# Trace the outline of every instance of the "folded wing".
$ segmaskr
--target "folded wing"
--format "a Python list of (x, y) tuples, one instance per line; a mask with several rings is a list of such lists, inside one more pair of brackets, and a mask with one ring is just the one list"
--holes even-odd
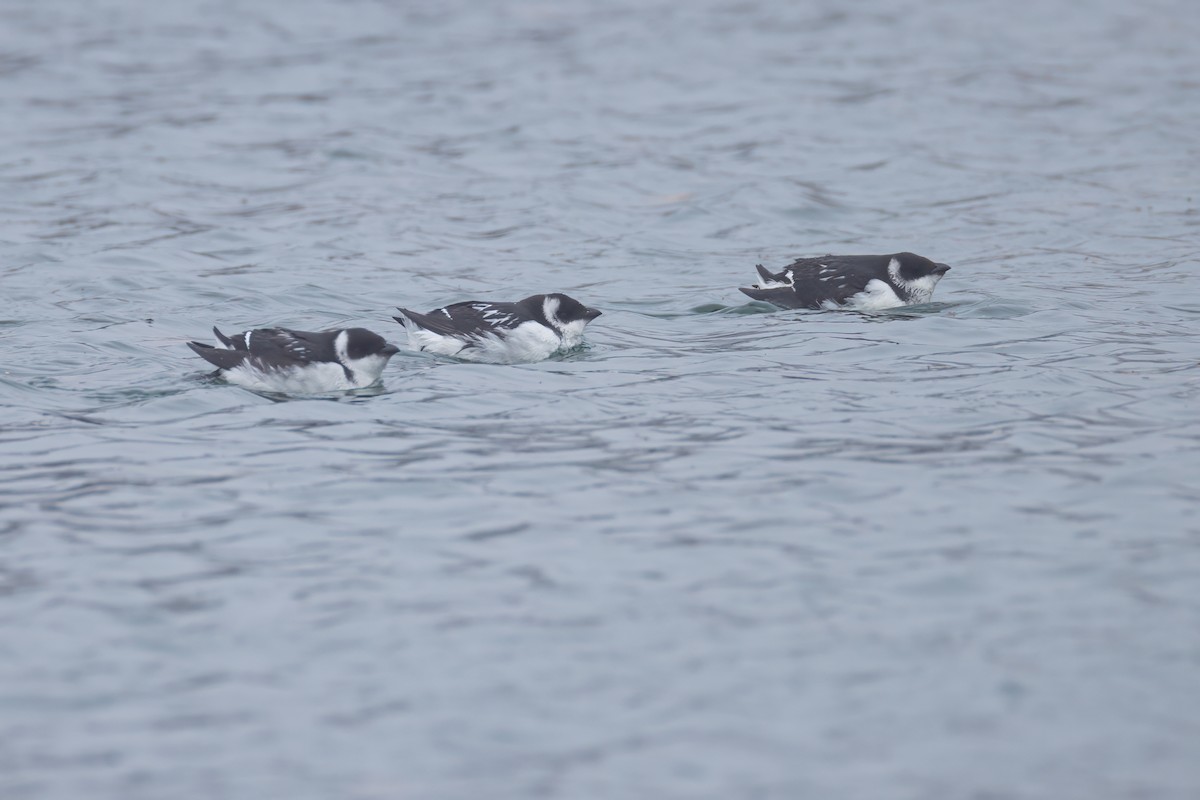
[(187, 346), (210, 363), (222, 369), (230, 369), (243, 364), (248, 360), (261, 369), (281, 369), (316, 362), (338, 362), (337, 355), (330, 336), (326, 334), (278, 328), (257, 329), (229, 337), (214, 327), (213, 332), (225, 348), (220, 348), (197, 342), (189, 342)]
[(433, 333), (458, 338), (480, 338), (492, 333), (496, 330), (516, 327), (522, 321), (515, 313), (515, 303), (502, 303), (464, 302), (450, 305), (425, 315), (400, 307), (401, 316), (393, 317), (407, 328), (413, 325)]

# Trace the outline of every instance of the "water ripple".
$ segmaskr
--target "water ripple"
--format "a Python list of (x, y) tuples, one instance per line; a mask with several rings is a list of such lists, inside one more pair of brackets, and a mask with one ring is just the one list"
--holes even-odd
[[(71, 2), (0, 8), (0, 62), (9, 134), (0, 164), (4, 363), (0, 367), (0, 794), (5, 798), (134, 797), (736, 797), (1195, 796), (1197, 502), (1200, 435), (1195, 320), (1197, 106), (1191, 8), (1166, 0), (1135, 16), (1123, 5), (875, 4), (837, 10), (777, 2), (483, 4), (454, 1), (426, 8), (327, 0), (296, 6), (114, 3), (98, 9)], [(580, 351), (539, 364), (502, 368), (401, 353), (374, 389), (321, 399), (255, 395), (213, 379), (184, 344), (218, 326), (368, 327), (400, 342), (391, 308), (521, 296), (563, 290), (603, 309)], [(740, 295), (754, 267), (827, 252), (922, 252), (954, 266), (931, 304), (876, 314), (784, 311)]]

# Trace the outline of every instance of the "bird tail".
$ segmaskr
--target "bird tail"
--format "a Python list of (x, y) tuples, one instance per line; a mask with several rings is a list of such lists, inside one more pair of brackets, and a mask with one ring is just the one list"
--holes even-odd
[(212, 330), (215, 336), (226, 348), (233, 349), (235, 346), (233, 340), (222, 333), (215, 325)]
[(769, 289), (765, 289), (757, 286), (751, 287), (740, 287), (739, 291), (753, 299), (772, 303), (772, 299), (777, 293)]
[(782, 272), (778, 274), (772, 273), (759, 263), (755, 268), (759, 274), (761, 281), (755, 288), (765, 289), (782, 288), (794, 286), (794, 275), (790, 269), (786, 269)]
[(230, 349), (222, 349), (203, 343), (192, 341), (187, 343), (192, 350), (207, 361), (220, 369), (230, 369), (241, 364), (248, 354)]

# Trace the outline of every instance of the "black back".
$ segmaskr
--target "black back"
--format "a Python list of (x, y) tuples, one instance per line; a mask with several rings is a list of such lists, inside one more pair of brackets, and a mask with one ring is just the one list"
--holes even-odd
[[(543, 312), (543, 302), (547, 295), (534, 295), (517, 302), (492, 302), (470, 301), (452, 304), (425, 314), (418, 313), (404, 308), (399, 309), (417, 326), (434, 333), (461, 338), (478, 338), (496, 331), (511, 330), (527, 320), (549, 325)], [(407, 324), (403, 317), (393, 317), (402, 324)]]
[[(528, 320), (551, 326), (544, 313), (544, 301), (548, 298), (558, 299), (559, 304), (556, 316), (563, 322), (594, 318), (601, 313), (587, 307), (565, 294), (554, 293), (533, 295), (515, 303), (469, 301), (452, 304), (425, 314), (399, 308), (414, 325), (434, 333), (459, 338), (479, 338), (493, 332), (509, 330)], [(393, 317), (403, 325), (408, 325), (405, 317)]]
[(826, 301), (840, 302), (864, 289), (872, 279), (888, 280), (887, 269), (891, 256), (829, 256), (819, 258), (799, 258), (779, 273), (774, 275), (759, 264), (757, 268), (764, 281), (788, 283), (788, 273), (791, 272), (791, 285), (771, 288), (741, 288), (740, 291), (754, 299), (762, 300), (787, 308), (821, 308)]
[[(189, 342), (189, 347), (203, 358), (221, 369), (231, 369), (251, 359), (256, 367), (267, 369), (278, 369), (316, 362), (339, 363), (335, 345), (339, 330), (314, 332), (277, 328), (256, 329), (228, 337), (214, 327), (213, 333), (228, 349), (218, 348), (198, 342)], [(364, 328), (348, 329), (347, 353), (352, 360), (392, 349), (381, 336)]]
[(842, 303), (853, 295), (864, 290), (869, 282), (874, 279), (883, 281), (896, 289), (899, 295), (906, 296), (902, 288), (898, 287), (887, 269), (894, 258), (899, 264), (899, 277), (907, 282), (936, 273), (944, 273), (950, 268), (918, 255), (906, 252), (890, 255), (826, 256), (818, 258), (800, 258), (777, 274), (773, 274), (760, 265), (756, 267), (764, 282), (789, 283), (789, 272), (791, 277), (790, 285), (768, 288), (741, 288), (743, 293), (755, 299), (763, 300), (785, 308), (822, 308), (826, 302)]
[(393, 318), (407, 327), (409, 320), (418, 327), (437, 334), (460, 338), (477, 338), (499, 330), (509, 330), (530, 319), (539, 319), (531, 316), (517, 303), (496, 303), (468, 301), (453, 304), (424, 314), (402, 308), (398, 309), (406, 316)]

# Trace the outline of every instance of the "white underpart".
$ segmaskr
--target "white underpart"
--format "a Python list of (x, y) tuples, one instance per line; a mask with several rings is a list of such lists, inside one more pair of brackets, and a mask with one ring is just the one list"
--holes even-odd
[[(564, 323), (556, 316), (560, 303), (557, 299), (547, 297), (544, 302), (542, 311), (551, 326), (534, 321), (525, 321), (513, 327), (500, 327), (497, 332), (471, 336), (454, 336), (437, 333), (421, 327), (410, 318), (405, 317), (405, 327), (410, 349), (482, 363), (511, 364), (541, 361), (558, 352), (573, 349), (581, 344), (587, 319)], [(499, 324), (508, 320), (510, 315), (494, 309), (482, 311), (485, 320)]]
[(540, 323), (528, 321), (503, 331), (503, 336), (491, 333), (476, 337), (457, 337), (435, 333), (418, 327), (410, 323), (407, 328), (409, 346), (414, 349), (445, 356), (451, 356), (474, 362), (506, 364), (535, 362), (543, 360), (564, 347), (564, 340), (555, 331)]
[(526, 321), (512, 328), (501, 329), (501, 335), (491, 333), (473, 337), (444, 335), (419, 327), (409, 318), (405, 325), (410, 349), (482, 363), (510, 364), (542, 361), (557, 352), (574, 348), (581, 343), (586, 322), (582, 320), (562, 325), (560, 334), (550, 327), (534, 321)]
[(349, 380), (341, 364), (328, 362), (313, 362), (304, 365), (277, 369), (259, 369), (252, 359), (234, 368), (222, 371), (222, 375), (232, 383), (253, 390), (289, 394), (317, 394), (365, 388), (374, 384), (378, 381), (388, 361), (383, 355), (372, 355), (350, 361), (349, 365), (353, 378)]
[[(348, 333), (342, 330), (335, 339), (334, 345), (337, 356), (342, 363), (317, 362), (274, 369), (264, 369), (252, 356), (236, 367), (222, 371), (223, 376), (232, 383), (252, 390), (290, 394), (316, 394), (364, 388), (377, 382), (389, 359), (380, 353), (352, 360), (347, 353)], [(343, 364), (349, 367), (352, 377), (347, 377)]]
[(563, 322), (558, 316), (560, 301), (554, 298), (547, 297), (543, 305), (543, 311), (546, 318), (557, 331), (560, 337), (560, 342), (557, 350), (564, 351), (574, 349), (582, 343), (584, 331), (589, 321), (585, 319), (581, 319), (570, 322)]
[(848, 309), (862, 311), (875, 311), (893, 308), (905, 305), (905, 301), (901, 299), (889, 284), (879, 279), (871, 279), (862, 291), (852, 295), (840, 304), (831, 300), (827, 300), (822, 303), (822, 308), (827, 310)]
[(888, 265), (889, 276), (893, 283), (901, 289), (899, 293), (887, 282), (874, 278), (866, 284), (864, 290), (851, 296), (842, 305), (831, 301), (825, 301), (821, 306), (826, 309), (849, 309), (863, 311), (879, 311), (907, 305), (925, 303), (929, 302), (941, 275), (932, 274), (909, 281), (901, 278), (899, 260), (892, 258)]
[[(250, 347), (250, 345), (252, 331), (246, 331), (244, 335), (244, 340), (247, 351)], [(227, 349), (234, 349), (231, 345)]]
[(299, 367), (294, 367), (275, 370), (260, 370), (251, 361), (221, 372), (229, 382), (251, 390), (289, 394), (315, 394), (361, 388), (374, 382), (364, 383), (347, 380), (345, 371), (340, 364), (325, 362), (316, 362)]

